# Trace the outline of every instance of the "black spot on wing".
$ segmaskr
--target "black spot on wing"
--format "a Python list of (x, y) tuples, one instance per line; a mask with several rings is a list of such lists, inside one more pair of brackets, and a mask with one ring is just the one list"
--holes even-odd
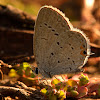
[(58, 36), (60, 34), (56, 33), (54, 35)]
[(47, 23), (44, 23), (45, 26), (47, 26)]
[(48, 26), (48, 28), (53, 28), (50, 26)]
[(59, 42), (56, 43), (59, 45)]
[(54, 53), (51, 53), (51, 55), (54, 55)]
[(60, 61), (57, 62), (60, 63)]
[(83, 51), (83, 54), (87, 54), (87, 52), (85, 51)]
[(56, 30), (52, 29), (53, 32)]
[(72, 46), (71, 49), (74, 49)]
[(68, 60), (70, 59), (69, 57)]

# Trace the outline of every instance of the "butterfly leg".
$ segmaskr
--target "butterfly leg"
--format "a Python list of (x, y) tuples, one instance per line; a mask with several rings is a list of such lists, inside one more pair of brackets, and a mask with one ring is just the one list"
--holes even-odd
[(62, 74), (61, 76), (63, 80), (64, 82), (65, 80), (63, 76)]

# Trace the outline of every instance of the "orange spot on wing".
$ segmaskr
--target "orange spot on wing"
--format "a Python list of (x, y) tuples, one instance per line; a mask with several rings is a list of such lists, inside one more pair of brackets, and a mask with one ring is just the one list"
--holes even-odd
[(82, 53), (85, 51), (83, 50), (79, 53), (83, 56), (86, 56), (86, 54)]
[(83, 46), (80, 46), (80, 49), (84, 49)]

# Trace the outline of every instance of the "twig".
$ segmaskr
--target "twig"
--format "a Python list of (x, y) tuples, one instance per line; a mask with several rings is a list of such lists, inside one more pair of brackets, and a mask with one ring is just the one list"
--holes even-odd
[(22, 23), (29, 24), (34, 26), (35, 22), (35, 17), (30, 16), (28, 15), (24, 12), (18, 9), (13, 7), (13, 6), (10, 5), (6, 6), (0, 5), (0, 16), (2, 14), (3, 16), (3, 14), (7, 15), (12, 18), (22, 22)]
[(24, 83), (17, 81), (19, 82), (14, 83), (10, 81), (7, 80), (5, 81), (0, 82), (0, 85), (10, 85), (10, 87), (8, 86), (0, 86), (0, 93), (2, 96), (3, 97), (11, 96), (9, 97), (13, 98), (17, 96), (20, 100), (44, 100), (44, 97), (40, 94), (40, 90), (36, 90), (35, 88), (27, 87)]
[[(1, 60), (0, 61), (0, 66), (4, 66), (5, 67), (11, 68), (12, 66), (5, 63)], [(2, 67), (0, 67), (0, 68), (1, 68)]]

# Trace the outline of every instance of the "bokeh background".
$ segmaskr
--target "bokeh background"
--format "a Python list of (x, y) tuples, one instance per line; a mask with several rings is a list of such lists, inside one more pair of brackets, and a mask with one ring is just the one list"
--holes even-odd
[[(5, 76), (4, 79), (7, 79), (9, 75), (9, 77), (13, 77), (13, 75), (15, 75), (14, 78), (19, 72), (19, 76), (21, 73), (22, 77), (23, 77), (22, 72), (23, 68), (16, 74), (11, 75), (8, 73), (15, 73), (17, 68), (18, 71), (19, 66), (22, 66), (19, 64), (23, 64), (23, 62), (27, 62), (33, 66), (34, 65), (35, 66), (36, 64), (34, 63), (33, 44), (34, 26), (36, 18), (36, 17), (41, 6), (46, 5), (51, 5), (58, 8), (59, 9), (63, 12), (65, 13), (65, 14), (70, 20), (74, 27), (81, 29), (89, 38), (90, 40), (91, 50), (94, 54), (90, 56), (90, 57), (87, 64), (84, 66), (85, 72), (89, 74), (92, 77), (100, 77), (100, 0), (0, 0), (0, 58), (1, 62), (0, 63), (2, 66), (7, 66), (5, 67), (1, 67), (1, 72), (2, 70), (3, 74), (1, 74), (1, 80), (3, 76)], [(24, 69), (30, 65), (26, 66), (22, 65), (25, 67)], [(18, 80), (22, 80), (21, 78), (17, 78)], [(13, 66), (10, 69), (9, 65)], [(26, 73), (24, 72), (23, 72), (24, 75)], [(29, 73), (30, 72), (25, 72), (27, 73)], [(26, 81), (25, 81), (26, 83), (28, 82)], [(18, 68), (15, 67), (17, 66)]]
[[(78, 28), (82, 30), (87, 36), (90, 40), (91, 52), (95, 53), (90, 56), (88, 61), (84, 67), (83, 66), (84, 73), (86, 73), (92, 82), (96, 79), (99, 83), (100, 77), (100, 0), (0, 0), (0, 85), (1, 89), (6, 89), (4, 93), (3, 93), (5, 96), (5, 100), (19, 100), (17, 96), (17, 99), (11, 99), (11, 97), (13, 98), (18, 92), (15, 93), (13, 97), (12, 96), (13, 92), (9, 91), (9, 87), (16, 87), (22, 89), (25, 85), (25, 90), (27, 86), (33, 87), (33, 89), (37, 89), (43, 88), (43, 84), (42, 87), (39, 83), (38, 79), (41, 79), (41, 75), (37, 76), (34, 72), (34, 67), (37, 67), (35, 60), (33, 49), (33, 45), (34, 27), (36, 18), (39, 10), (41, 6), (47, 5), (51, 5), (59, 9), (64, 13), (65, 13), (66, 18), (67, 16), (75, 28)], [(34, 97), (41, 98), (39, 99), (44, 100), (43, 96), (42, 95), (41, 96), (39, 90), (38, 92), (34, 91), (36, 93), (32, 92)], [(73, 76), (77, 73), (73, 73), (71, 74), (67, 74), (68, 78), (74, 77)], [(2, 99), (2, 96), (0, 92), (0, 99)], [(23, 83), (25, 84), (23, 87)], [(98, 99), (94, 99), (92, 100), (96, 100)], [(8, 89), (5, 88), (8, 87)], [(88, 99), (91, 100), (93, 99)]]

